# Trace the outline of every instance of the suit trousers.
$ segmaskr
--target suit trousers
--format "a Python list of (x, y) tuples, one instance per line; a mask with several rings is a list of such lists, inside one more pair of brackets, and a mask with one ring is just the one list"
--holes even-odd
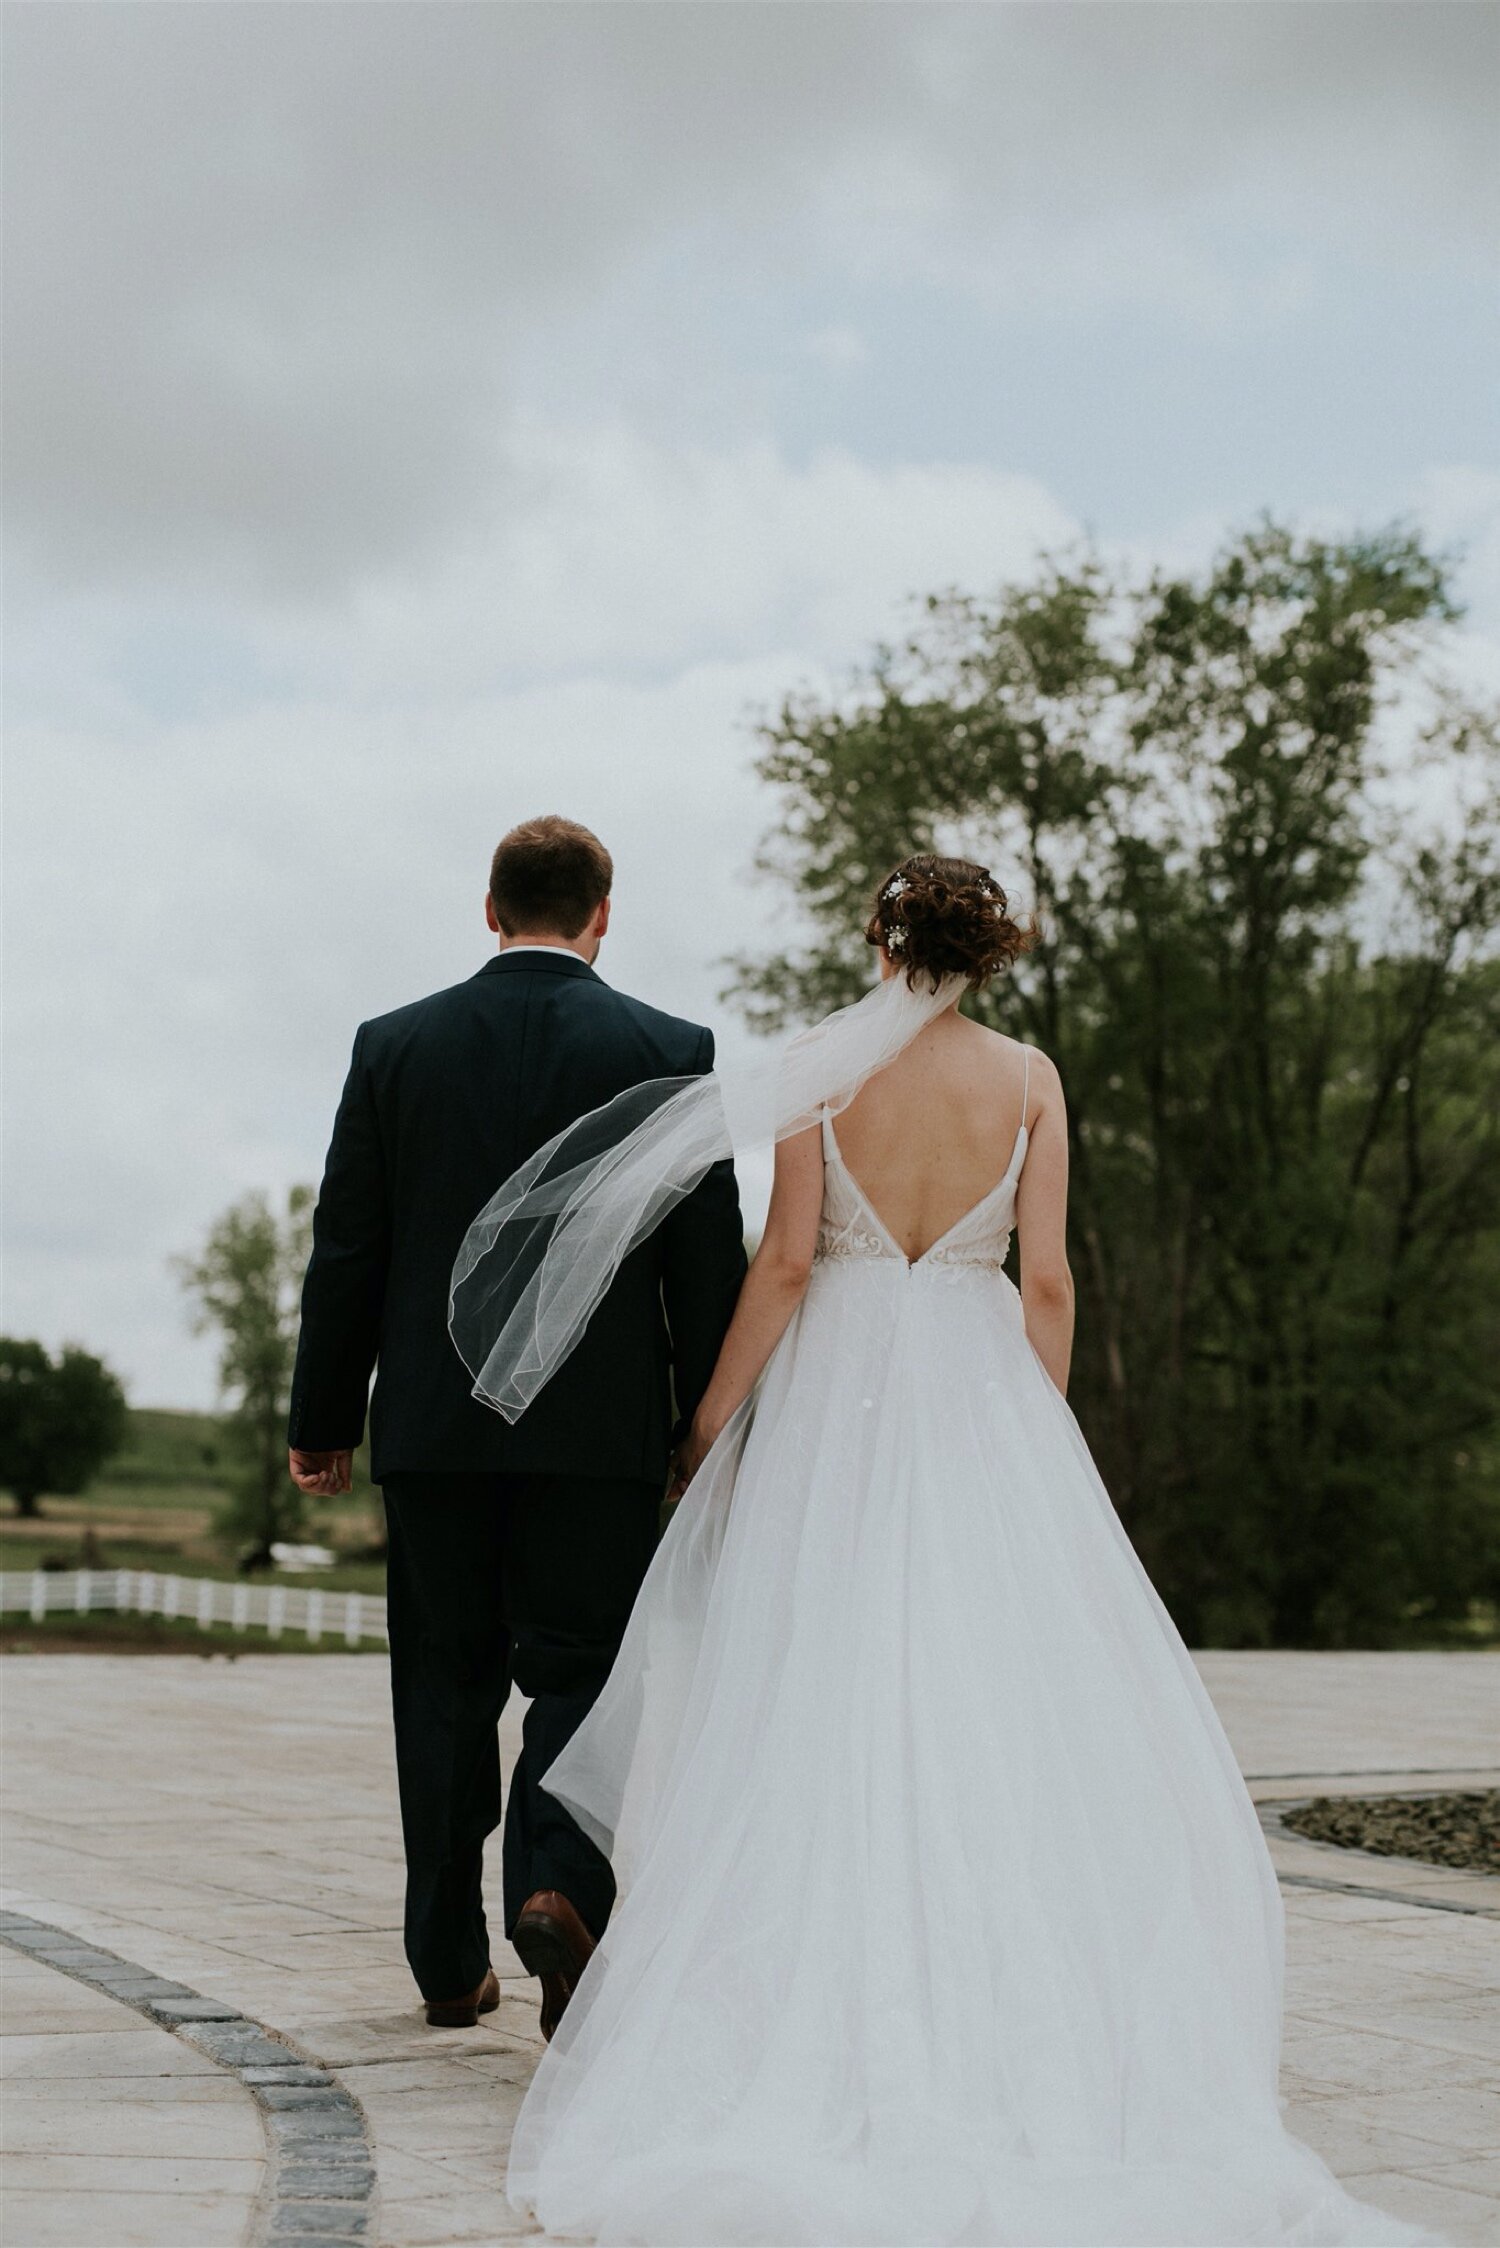
[(502, 1855), (505, 1928), (508, 1935), (528, 1897), (540, 1889), (557, 1889), (571, 1901), (596, 1939), (602, 1934), (616, 1895), (609, 1862), (539, 1781), (592, 1707), (608, 1674), (658, 1537), (662, 1489), (646, 1481), (533, 1474), (402, 1473), (382, 1486), (389, 1532), (388, 1607), (397, 1768), (407, 1870), (405, 1940), (407, 1956), (424, 1998), (451, 1999), (476, 1987), (491, 1957), (481, 1888), (484, 1841), (501, 1820), (502, 1797), (497, 1723), (512, 1683), (529, 1701), (506, 1811)]

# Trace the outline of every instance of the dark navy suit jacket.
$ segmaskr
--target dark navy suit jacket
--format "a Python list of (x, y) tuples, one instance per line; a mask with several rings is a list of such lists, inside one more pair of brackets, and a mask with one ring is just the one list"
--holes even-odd
[(664, 1478), (675, 1414), (690, 1418), (712, 1370), (746, 1267), (733, 1167), (721, 1163), (626, 1261), (569, 1358), (513, 1426), (471, 1396), (471, 1379), (446, 1330), (452, 1265), (467, 1227), (503, 1180), (561, 1128), (635, 1082), (707, 1072), (713, 1061), (712, 1033), (615, 992), (571, 951), (503, 951), (466, 982), (363, 1024), (357, 1033), (316, 1209), (291, 1398), (289, 1443), (310, 1451), (355, 1447), (363, 1434), (372, 1371), (372, 1474), (503, 1471)]

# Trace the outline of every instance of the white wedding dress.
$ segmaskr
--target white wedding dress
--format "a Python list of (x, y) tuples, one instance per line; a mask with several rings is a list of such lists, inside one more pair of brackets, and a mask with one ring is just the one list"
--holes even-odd
[(910, 1265), (846, 1169), (825, 1117), (825, 1198), (813, 1278), (758, 1388), (707, 1459), (658, 1550), (603, 1698), (546, 1781), (617, 1860), (623, 1901), (528, 2091), (513, 2140), (509, 2195), (553, 2236), (651, 2248), (871, 2244), (1411, 2243), (1431, 2237), (1356, 2203), (1279, 2120), (1282, 1925), (1278, 1890), (1253, 1807), (1196, 1670), (1126, 1540), (1071, 1414), (1027, 1341), (1018, 1291), (1002, 1271), (1026, 1149), (1024, 1125), (1004, 1179), (924, 1256)]

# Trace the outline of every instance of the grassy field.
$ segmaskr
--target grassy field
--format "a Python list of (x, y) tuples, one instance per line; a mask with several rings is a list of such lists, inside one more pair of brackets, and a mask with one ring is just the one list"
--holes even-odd
[[(126, 1445), (95, 1483), (78, 1497), (43, 1497), (41, 1518), (23, 1522), (8, 1506), (0, 1520), (0, 1569), (145, 1568), (183, 1575), (231, 1579), (237, 1574), (235, 1549), (215, 1530), (214, 1516), (224, 1502), (231, 1463), (219, 1421), (209, 1414), (138, 1408), (130, 1413)], [(275, 1572), (275, 1582), (383, 1594), (384, 1562), (378, 1546), (383, 1530), (378, 1496), (369, 1485), (364, 1456), (356, 1460), (356, 1489), (347, 1500), (316, 1503), (309, 1511), (308, 1541), (332, 1547), (339, 1556), (336, 1566), (305, 1573)], [(246, 1643), (225, 1632), (225, 1642)]]
[[(41, 1519), (20, 1521), (7, 1500), (0, 1500), (0, 1567), (8, 1571), (53, 1568), (143, 1569), (230, 1581), (238, 1575), (236, 1550), (215, 1527), (231, 1464), (221, 1425), (212, 1414), (138, 1408), (130, 1413), (126, 1445), (95, 1484), (78, 1497), (43, 1497)], [(307, 1642), (293, 1635), (272, 1643), (262, 1628), (238, 1634), (221, 1625), (201, 1634), (192, 1624), (128, 1616), (58, 1617), (39, 1625), (20, 1615), (0, 1623), (0, 1648), (69, 1651), (80, 1648), (209, 1653), (307, 1651)], [(355, 1458), (355, 1492), (340, 1502), (318, 1502), (309, 1510), (307, 1539), (335, 1550), (336, 1566), (306, 1573), (278, 1572), (259, 1581), (384, 1595), (383, 1514), (362, 1453)], [(1500, 1645), (1500, 1613), (1493, 1604), (1475, 1603), (1465, 1624), (1436, 1629), (1414, 1616), (1401, 1645), (1430, 1648), (1492, 1648)], [(344, 1651), (341, 1635), (323, 1642), (324, 1652)]]

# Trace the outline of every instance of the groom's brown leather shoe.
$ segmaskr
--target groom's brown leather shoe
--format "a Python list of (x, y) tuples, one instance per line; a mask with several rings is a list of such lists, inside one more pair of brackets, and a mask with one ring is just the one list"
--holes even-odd
[(596, 1945), (575, 1907), (558, 1891), (535, 1892), (523, 1907), (511, 1932), (511, 1942), (527, 1972), (539, 1977), (542, 1984), (541, 2031), (549, 2042)]
[(495, 2010), (499, 2003), (499, 1984), (493, 1969), (487, 1969), (483, 1978), (472, 1992), (463, 1997), (449, 2001), (425, 2001), (425, 2014), (428, 2025), (438, 2027), (473, 2027), (480, 2014)]

